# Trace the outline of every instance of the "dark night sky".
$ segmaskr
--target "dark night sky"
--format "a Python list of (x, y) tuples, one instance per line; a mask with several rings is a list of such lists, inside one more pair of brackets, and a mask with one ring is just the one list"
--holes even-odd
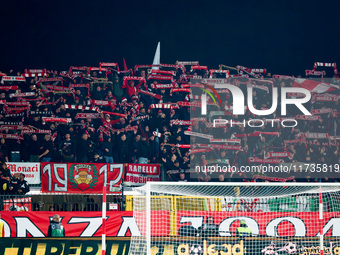
[(63, 1), (22, 1), (4, 0), (1, 5), (0, 23), (1, 27), (1, 41), (0, 70), (7, 72), (10, 68), (22, 70), (26, 68), (45, 68), (65, 71), (70, 65), (98, 66), (99, 61), (118, 62), (122, 68), (122, 58), (125, 57), (128, 67), (132, 67), (136, 64), (151, 64), (158, 41), (161, 41), (161, 63), (173, 64), (177, 60), (199, 60), (201, 65), (206, 65), (210, 68), (218, 68), (218, 63), (232, 66), (241, 65), (257, 68), (266, 68), (273, 74), (302, 74), (305, 69), (311, 69), (315, 61), (336, 62), (340, 65), (339, 47), (340, 43), (339, 20), (340, 1), (290, 1), (276, 0), (254, 1), (171, 1), (153, 0), (143, 1), (117, 0), (103, 1)]

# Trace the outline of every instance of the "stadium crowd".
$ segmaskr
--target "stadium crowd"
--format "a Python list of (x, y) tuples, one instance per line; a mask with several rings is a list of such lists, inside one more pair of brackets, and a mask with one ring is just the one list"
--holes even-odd
[[(273, 79), (269, 75), (265, 81), (263, 74), (257, 74), (258, 79), (253, 79), (251, 75), (240, 72), (234, 76), (225, 71), (217, 70), (209, 70), (205, 67), (190, 63), (171, 65), (162, 65), (157, 70), (150, 66), (136, 66), (134, 70), (120, 71), (116, 63), (105, 63), (98, 68), (84, 67), (71, 67), (69, 71), (61, 72), (29, 69), (22, 72), (2, 74), (0, 101), (0, 162), (51, 162), (116, 163), (159, 163), (163, 165), (162, 179), (177, 181), (199, 181), (254, 180), (271, 181), (259, 176), (246, 176), (242, 173), (232, 175), (228, 173), (212, 175), (206, 173), (192, 174), (196, 166), (214, 165), (218, 163), (237, 167), (255, 164), (277, 164), (278, 160), (285, 163), (298, 162), (322, 164), (340, 164), (339, 144), (335, 137), (340, 133), (340, 124), (336, 114), (339, 109), (339, 89), (327, 91), (328, 98), (318, 94), (313, 94), (313, 99), (305, 105), (314, 115), (309, 118), (303, 117), (297, 118), (298, 125), (294, 127), (284, 127), (278, 120), (273, 124), (264, 120), (264, 125), (257, 127), (242, 125), (211, 127), (213, 117), (223, 119), (238, 121), (258, 119), (247, 110), (245, 116), (233, 116), (225, 114), (224, 110), (231, 110), (231, 94), (227, 91), (219, 91), (223, 105), (216, 105), (210, 100), (208, 104), (208, 116), (202, 116), (196, 80), (200, 78), (229, 78), (229, 82), (240, 87), (246, 95), (248, 85), (253, 86), (253, 101), (256, 108), (267, 109), (271, 107), (271, 91), (273, 86), (280, 88), (294, 86), (295, 78), (282, 76)], [(301, 112), (294, 107), (288, 109), (290, 116), (301, 116)], [(272, 119), (283, 118), (275, 113), (265, 118)], [(215, 144), (209, 142), (209, 135), (218, 140)], [(322, 181), (337, 181), (325, 175)], [(304, 181), (318, 181), (307, 176)], [(2, 178), (8, 178), (2, 170)]]

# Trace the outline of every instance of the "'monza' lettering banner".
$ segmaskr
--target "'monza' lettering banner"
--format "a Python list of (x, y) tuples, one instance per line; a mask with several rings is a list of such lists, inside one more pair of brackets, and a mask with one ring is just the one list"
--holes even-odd
[[(298, 212), (300, 213), (285, 212), (272, 213), (266, 212), (215, 212), (195, 211), (195, 213), (188, 211), (176, 211), (176, 217), (171, 217), (171, 212), (167, 211), (152, 211), (151, 216), (151, 232), (152, 236), (170, 236), (170, 233), (184, 233), (180, 229), (190, 226), (198, 230), (206, 221), (207, 216), (213, 216), (216, 223), (219, 237), (228, 237), (235, 236), (237, 227), (239, 227), (240, 221), (243, 219), (251, 230), (253, 236), (258, 237), (278, 237), (282, 236), (301, 237), (317, 237), (322, 226), (325, 237), (340, 237), (340, 213), (330, 212), (324, 212), (322, 221), (318, 224), (318, 212)], [(51, 220), (55, 212), (2, 212), (0, 221), (4, 222), (5, 237), (45, 237)], [(86, 212), (79, 211), (75, 212), (57, 212), (61, 216), (61, 221), (65, 229), (66, 237), (90, 237), (101, 236), (102, 232), (102, 225), (101, 212)], [(108, 211), (106, 222), (106, 233), (108, 237), (140, 236), (146, 232), (145, 211), (136, 212), (134, 216), (132, 211)]]
[[(55, 213), (59, 214), (61, 218), (61, 222), (65, 229), (66, 237), (100, 237), (103, 231), (102, 224), (102, 212), (84, 212), (80, 211), (66, 212), (2, 212), (0, 221), (4, 222), (5, 237), (46, 237), (49, 225), (52, 218)], [(132, 211), (121, 212), (113, 211), (107, 211), (106, 226), (106, 235), (114, 237), (116, 236), (120, 237), (129, 236), (139, 236), (141, 235)], [(165, 211), (163, 211), (162, 218), (162, 229), (157, 224), (152, 227), (152, 232), (159, 236), (169, 236), (170, 222), (170, 215)], [(152, 218), (159, 215), (157, 210)]]
[(133, 183), (135, 185), (142, 185), (150, 181), (159, 181), (160, 171), (160, 165), (158, 164), (127, 164), (125, 181)]
[(87, 164), (69, 163), (41, 163), (41, 169), (42, 191), (47, 193), (51, 192), (84, 193), (102, 193), (104, 183), (106, 183), (108, 188), (106, 192), (111, 193), (119, 191), (118, 187), (122, 181), (124, 176), (124, 168), (123, 164), (119, 164), (91, 163)]

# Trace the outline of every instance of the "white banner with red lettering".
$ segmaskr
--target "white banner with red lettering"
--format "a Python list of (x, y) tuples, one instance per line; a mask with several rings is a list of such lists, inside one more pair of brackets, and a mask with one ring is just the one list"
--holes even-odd
[(134, 185), (142, 185), (150, 181), (159, 181), (160, 179), (160, 165), (158, 164), (127, 164), (126, 169), (126, 173), (125, 180), (126, 182), (130, 182)]
[(26, 163), (12, 162), (8, 162), (7, 165), (10, 170), (12, 175), (16, 174), (17, 173), (21, 173), (25, 174), (25, 179), (28, 183), (29, 184), (39, 184), (41, 183), (40, 172), (40, 164), (39, 162), (35, 163)]

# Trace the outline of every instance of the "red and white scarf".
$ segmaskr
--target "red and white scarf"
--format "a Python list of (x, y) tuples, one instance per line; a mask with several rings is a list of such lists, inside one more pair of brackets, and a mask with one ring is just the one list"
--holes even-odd
[(230, 150), (241, 150), (242, 147), (239, 145), (224, 145), (214, 144), (210, 146), (215, 149)]
[(215, 143), (219, 142), (224, 143), (239, 143), (242, 141), (239, 139), (210, 139), (210, 143)]
[(326, 94), (319, 95), (315, 94), (312, 98), (312, 103), (316, 101), (333, 102), (331, 101), (336, 102), (339, 98), (339, 96), (338, 95)]
[(206, 134), (190, 131), (184, 131), (184, 134), (197, 137), (205, 138), (211, 140), (209, 139), (213, 139), (213, 135)]
[(293, 157), (292, 153), (285, 151), (283, 152), (270, 152), (266, 153), (265, 157), (266, 159), (269, 158), (285, 158), (287, 157), (291, 159)]
[(42, 117), (43, 124), (45, 122), (56, 122), (67, 123), (71, 123), (72, 121), (72, 119), (70, 118), (62, 118), (46, 117)]
[(124, 114), (112, 112), (106, 111), (102, 111), (103, 114), (107, 114), (121, 117), (126, 118), (127, 118), (127, 114)]
[(12, 108), (6, 107), (5, 110), (7, 113), (20, 113), (26, 110), (29, 110), (30, 108), (30, 106), (26, 106), (28, 107), (18, 107), (18, 108), (16, 107)]
[(190, 154), (201, 153), (211, 152), (213, 150), (210, 148), (206, 149), (190, 149)]
[(75, 88), (84, 87), (88, 89), (89, 89), (89, 86), (91, 86), (87, 83), (83, 84), (70, 84), (70, 88)]
[(162, 133), (154, 131), (153, 130), (153, 135), (158, 137), (161, 138), (163, 136)]
[(338, 110), (329, 108), (324, 108), (322, 109), (317, 109), (311, 110), (311, 114), (314, 115), (320, 114), (331, 113)]
[(158, 99), (161, 100), (162, 98), (162, 96), (155, 93), (143, 90), (138, 90), (138, 94), (139, 93), (145, 94)]
[(100, 126), (99, 129), (99, 131), (103, 132), (106, 136), (111, 137), (111, 135), (110, 131), (105, 128), (104, 126)]
[(172, 90), (171, 88), (170, 95), (174, 93), (179, 92), (191, 93), (191, 89), (185, 88), (173, 88)]
[(20, 136), (16, 134), (0, 134), (0, 139), (10, 139), (23, 140), (23, 136), (21, 134)]
[(25, 69), (24, 72), (24, 76), (27, 77), (34, 77), (47, 76), (47, 70), (45, 69)]
[(21, 76), (3, 76), (2, 79), (1, 83), (4, 84), (4, 82), (9, 82), (13, 81), (20, 82), (26, 82), (25, 77)]
[(14, 106), (29, 106), (30, 104), (31, 103), (27, 102), (22, 101), (24, 102), (5, 102), (4, 101), (5, 105)]
[(174, 80), (172, 76), (160, 75), (152, 74), (148, 74), (147, 77), (148, 80), (152, 79), (155, 80), (170, 80), (172, 84), (173, 82), (174, 84)]
[(190, 150), (191, 146), (190, 144), (170, 144), (171, 146), (180, 148), (184, 148), (188, 149), (189, 148)]
[(77, 113), (75, 117), (75, 119), (95, 119), (100, 118), (100, 114), (98, 113)]
[(30, 113), (29, 111), (30, 115), (34, 115), (45, 116), (52, 116), (53, 114), (53, 112), (51, 111), (30, 111)]
[(174, 119), (176, 120), (172, 120), (170, 121), (170, 125), (183, 125), (188, 126), (192, 125), (192, 122), (189, 120), (184, 120)]
[(153, 84), (155, 83), (151, 84), (151, 88), (156, 89), (167, 89), (178, 88), (178, 84), (177, 83), (163, 84)]
[[(187, 101), (181, 101), (177, 102), (178, 105), (184, 107), (201, 107), (201, 101), (185, 102)], [(207, 104), (209, 105), (210, 103), (208, 102)]]
[(110, 102), (111, 101), (97, 100), (90, 100), (90, 103), (94, 105), (105, 106), (110, 106), (115, 105)]
[(22, 122), (18, 122), (8, 121), (0, 121), (0, 125), (16, 125), (21, 126), (24, 124)]
[(232, 133), (231, 138), (237, 137), (238, 138), (247, 137), (251, 137), (260, 136), (260, 134), (258, 133), (250, 133), (248, 134), (233, 134)]
[(249, 73), (260, 74), (264, 74), (264, 75), (266, 74), (267, 70), (263, 68), (249, 68), (241, 66), (237, 66), (237, 68), (238, 68)]
[(176, 107), (176, 104), (168, 104), (163, 103), (159, 104), (154, 104), (150, 105), (149, 109), (175, 109), (179, 107)]
[(1, 125), (0, 131), (1, 130), (22, 130), (26, 129), (24, 130), (28, 130), (33, 129), (29, 126), (17, 125)]
[(47, 134), (51, 135), (51, 130), (47, 130), (38, 129), (34, 130), (24, 130), (23, 129), (22, 134)]
[(329, 137), (328, 133), (301, 133), (301, 137), (303, 138), (310, 139), (329, 139)]
[(314, 121), (321, 120), (321, 117), (320, 116), (306, 115), (298, 115), (294, 117), (296, 118), (295, 119), (303, 120)]
[(7, 114), (6, 113), (4, 117), (8, 118), (13, 117), (13, 118), (22, 117), (24, 116), (24, 113), (22, 112), (20, 113)]
[(139, 115), (141, 116), (137, 116), (131, 119), (134, 121), (140, 120), (149, 119), (150, 116), (148, 115)]
[(279, 136), (279, 132), (266, 132), (258, 131), (254, 131), (254, 134), (267, 135), (272, 135)]
[(65, 91), (70, 91), (70, 93), (74, 93), (73, 89), (69, 87), (58, 86), (54, 85), (46, 85), (46, 88), (51, 90), (58, 91), (63, 91), (67, 92)]
[(280, 75), (272, 75), (272, 78), (275, 79), (294, 79), (294, 76)]
[(10, 98), (17, 97), (25, 97), (34, 96), (35, 94), (35, 92), (26, 92), (22, 93), (18, 93), (10, 94), (9, 96)]
[(294, 176), (285, 178), (271, 177), (266, 176), (254, 175), (253, 178), (254, 180), (259, 179), (270, 181), (282, 182), (291, 181), (295, 181), (295, 180)]
[(280, 159), (262, 159), (255, 157), (250, 157), (248, 160), (249, 163), (266, 163), (277, 164), (284, 163), (284, 160)]
[(97, 107), (91, 107), (83, 106), (73, 105), (69, 105), (65, 104), (65, 108), (67, 109), (82, 110), (98, 111), (99, 111), (99, 108)]
[(54, 78), (41, 78), (40, 77), (39, 82), (54, 82), (58, 81), (62, 83), (63, 83), (63, 78), (61, 77), (58, 77)]
[(202, 84), (183, 84), (182, 87), (183, 88), (197, 87), (198, 88), (204, 88), (206, 87)]
[(0, 90), (18, 90), (18, 86), (0, 86)]

